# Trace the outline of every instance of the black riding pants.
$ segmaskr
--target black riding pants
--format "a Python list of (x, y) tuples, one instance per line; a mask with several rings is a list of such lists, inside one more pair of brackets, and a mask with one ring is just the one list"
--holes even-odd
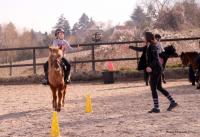
[(162, 83), (161, 78), (162, 71), (156, 71), (158, 72), (154, 72), (150, 73), (150, 86), (152, 93), (152, 98), (154, 99), (158, 99), (157, 89), (158, 90), (163, 94), (163, 95), (167, 97), (169, 96), (169, 92), (162, 87)]
[(71, 65), (67, 60), (67, 58), (66, 60), (63, 56), (62, 61), (64, 64), (64, 66), (66, 66), (64, 69), (65, 73), (64, 71), (65, 75), (65, 79), (69, 79), (68, 78), (70, 74), (71, 69)]

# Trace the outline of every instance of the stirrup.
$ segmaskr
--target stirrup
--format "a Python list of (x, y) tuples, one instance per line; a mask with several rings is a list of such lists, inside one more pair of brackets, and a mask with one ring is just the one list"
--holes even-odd
[(47, 79), (43, 79), (42, 82), (43, 85), (49, 85), (49, 81)]

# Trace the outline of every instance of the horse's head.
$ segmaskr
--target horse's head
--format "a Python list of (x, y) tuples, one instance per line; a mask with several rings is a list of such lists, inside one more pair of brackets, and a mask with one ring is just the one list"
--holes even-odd
[(61, 65), (59, 64), (61, 64), (61, 60), (63, 56), (63, 54), (62, 50), (56, 47), (49, 47), (49, 62), (52, 68), (53, 67), (57, 69), (57, 70), (61, 69)]
[(176, 51), (176, 48), (172, 45), (170, 45), (164, 48), (165, 52), (165, 54), (166, 54), (170, 57), (178, 57), (178, 55)]
[(180, 56), (180, 57), (183, 67), (187, 66), (189, 64), (189, 60), (186, 53), (182, 52)]

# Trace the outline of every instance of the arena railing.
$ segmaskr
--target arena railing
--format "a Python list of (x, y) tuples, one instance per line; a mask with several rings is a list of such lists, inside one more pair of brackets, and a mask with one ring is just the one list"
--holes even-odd
[[(137, 60), (137, 64), (139, 59), (139, 55), (137, 51), (136, 52), (136, 57), (130, 58), (121, 58), (103, 59), (95, 59), (95, 46), (109, 45), (112, 46), (119, 45), (121, 46), (129, 44), (135, 44), (135, 46), (139, 46), (137, 45), (144, 42), (140, 40), (135, 40), (137, 41), (130, 41), (112, 42), (105, 42), (89, 43), (77, 44), (73, 44), (70, 46), (75, 47), (78, 45), (83, 47), (86, 46), (90, 46), (91, 48), (91, 55), (92, 55), (91, 59), (87, 60), (76, 60), (71, 62), (72, 64), (85, 63), (91, 63), (92, 65), (92, 70), (95, 71), (96, 69), (96, 63), (100, 62), (113, 61), (124, 61), (133, 60)], [(0, 52), (11, 51), (28, 50), (32, 50), (32, 63), (28, 64), (12, 64), (12, 62), (9, 64), (0, 64), (0, 68), (8, 68), (12, 69), (12, 67), (25, 67), (32, 66), (33, 68), (33, 74), (36, 74), (36, 66), (40, 66), (44, 64), (42, 63), (37, 63), (36, 54), (36, 50), (44, 49), (48, 49), (48, 47), (20, 47), (18, 48), (0, 48)], [(200, 37), (193, 37), (189, 38), (180, 38), (168, 39), (164, 39), (160, 42), (170, 42), (187, 41), (196, 40), (200, 40)], [(200, 43), (199, 41), (199, 45), (200, 47)]]

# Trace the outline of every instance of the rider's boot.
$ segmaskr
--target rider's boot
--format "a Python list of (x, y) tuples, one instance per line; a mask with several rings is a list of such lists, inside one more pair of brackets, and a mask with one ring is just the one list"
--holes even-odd
[(70, 71), (66, 70), (64, 76), (65, 85), (66, 84), (70, 84), (71, 82), (71, 76)]
[(48, 75), (49, 74), (45, 72), (45, 78), (42, 80), (42, 84), (45, 85), (49, 85)]

